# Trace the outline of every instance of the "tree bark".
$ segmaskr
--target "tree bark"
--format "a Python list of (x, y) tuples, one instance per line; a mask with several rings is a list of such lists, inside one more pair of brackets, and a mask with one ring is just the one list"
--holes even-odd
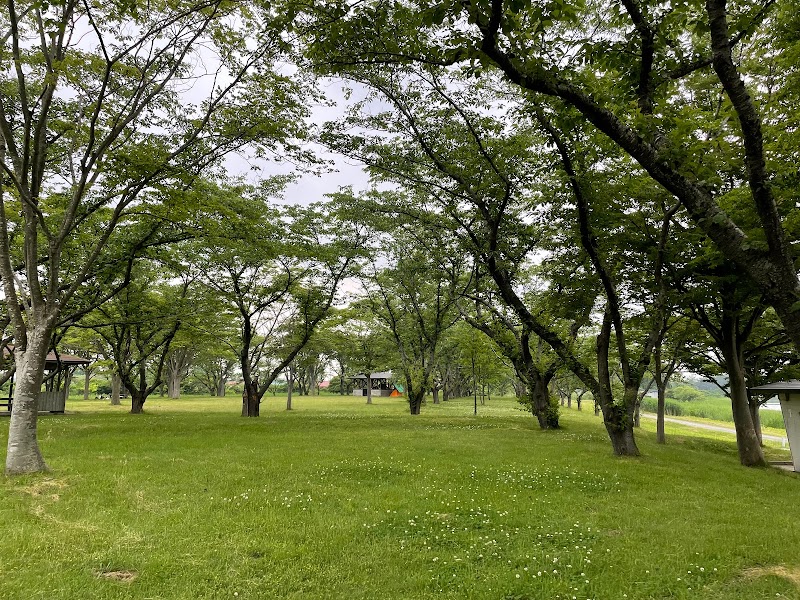
[(48, 468), (41, 454), (37, 439), (38, 396), (41, 389), (48, 346), (51, 332), (45, 328), (34, 328), (28, 333), (27, 346), (24, 350), (15, 350), (16, 371), (14, 396), (9, 428), (5, 472), (10, 475), (47, 471)]
[(118, 374), (114, 373), (112, 376), (112, 382), (111, 405), (121, 405), (121, 401), (120, 397), (121, 393), (121, 379)]
[(246, 383), (243, 393), (243, 397), (242, 416), (249, 417), (259, 417), (260, 413), (260, 400), (258, 396), (258, 378), (254, 378), (249, 386)]
[(372, 402), (372, 382), (371, 373), (367, 372), (366, 375), (366, 384), (367, 398), (366, 403), (371, 406)]
[(656, 420), (657, 430), (656, 434), (657, 443), (662, 444), (666, 444), (665, 431), (665, 406), (666, 382), (662, 383), (660, 381), (657, 387), (657, 411)]
[(84, 369), (84, 384), (83, 399), (88, 401), (89, 397), (90, 385), (90, 380), (91, 374), (90, 370), (87, 365)]
[(137, 390), (130, 390), (131, 396), (131, 414), (139, 414), (143, 413), (143, 409), (146, 399), (142, 393)]
[(419, 415), (421, 411), (421, 406), (425, 395), (424, 390), (418, 390), (420, 391), (412, 390), (410, 386), (407, 391), (410, 410), (410, 414), (415, 415)]
[(292, 365), (287, 371), (287, 399), (286, 410), (288, 411), (292, 410), (292, 398), (294, 383), (295, 375), (295, 371)]

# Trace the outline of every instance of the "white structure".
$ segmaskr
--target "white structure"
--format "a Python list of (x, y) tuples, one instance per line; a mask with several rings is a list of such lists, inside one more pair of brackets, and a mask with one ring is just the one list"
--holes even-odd
[(750, 393), (766, 396), (778, 395), (785, 424), (786, 432), (793, 461), (794, 471), (800, 472), (800, 380), (790, 380), (792, 381), (780, 382), (749, 388)]

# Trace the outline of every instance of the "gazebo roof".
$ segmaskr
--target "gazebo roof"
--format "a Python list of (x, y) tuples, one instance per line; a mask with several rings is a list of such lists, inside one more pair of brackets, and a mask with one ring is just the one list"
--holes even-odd
[(771, 395), (790, 392), (800, 392), (800, 380), (788, 380), (790, 381), (777, 382), (749, 388), (749, 391), (765, 395)]
[[(384, 372), (375, 372), (371, 373), (371, 379), (389, 379), (393, 376), (391, 371), (386, 371)], [(359, 374), (352, 377), (351, 379), (362, 379), (366, 380), (366, 374)]]
[(62, 353), (60, 353), (56, 356), (55, 352), (49, 352), (46, 358), (45, 369), (50, 370), (58, 368), (59, 364), (63, 367), (76, 366), (82, 365), (83, 366), (90, 364), (93, 361), (85, 358)]

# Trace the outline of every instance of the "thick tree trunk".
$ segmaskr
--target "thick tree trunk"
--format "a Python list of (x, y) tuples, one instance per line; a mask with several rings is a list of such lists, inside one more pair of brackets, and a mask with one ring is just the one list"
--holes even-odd
[(51, 332), (34, 330), (28, 333), (27, 348), (23, 351), (15, 351), (16, 370), (15, 375), (15, 387), (9, 428), (5, 471), (7, 475), (41, 472), (48, 469), (39, 449), (37, 437), (38, 395), (41, 389), (44, 373), (44, 365)]
[(112, 376), (112, 380), (111, 405), (121, 405), (120, 395), (121, 389), (121, 380), (118, 374), (114, 373)]
[(131, 414), (139, 414), (143, 413), (143, 409), (146, 399), (142, 393), (136, 390), (130, 390), (131, 396)]
[(433, 403), (436, 404), (440, 404), (439, 388), (438, 386), (434, 386), (432, 393), (433, 393)]
[(754, 423), (749, 403), (744, 375), (736, 356), (730, 358), (726, 356), (730, 386), (730, 393), (733, 417), (736, 431), (738, 453), (742, 466), (763, 466), (767, 464), (761, 447), (761, 443)]
[(604, 422), (612, 445), (613, 451), (616, 456), (639, 456), (640, 452), (635, 441), (632, 416), (624, 406), (614, 405), (603, 407), (604, 417)]
[(558, 406), (551, 402), (548, 383), (545, 379), (540, 376), (533, 376), (529, 384), (531, 405), (533, 414), (536, 418), (541, 429), (559, 429), (559, 413)]
[(245, 382), (245, 389), (243, 392), (243, 397), (242, 416), (249, 417), (260, 417), (260, 400), (258, 397), (258, 379), (254, 379), (249, 385)]
[(409, 385), (408, 393), (408, 397), (410, 410), (411, 415), (419, 415), (421, 411), (421, 406), (425, 395), (424, 390), (416, 391), (412, 390)]
[(219, 397), (224, 397), (226, 394), (226, 384), (225, 377), (222, 375), (217, 383), (216, 395)]
[(170, 399), (178, 399), (180, 396), (180, 390), (181, 382), (182, 378), (180, 373), (174, 371), (170, 371), (168, 375), (167, 388), (168, 392), (167, 394)]

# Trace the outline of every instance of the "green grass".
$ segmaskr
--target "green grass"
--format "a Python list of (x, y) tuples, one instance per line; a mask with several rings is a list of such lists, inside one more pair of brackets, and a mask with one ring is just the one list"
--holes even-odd
[[(733, 421), (731, 402), (727, 397), (705, 394), (703, 400), (681, 401), (671, 398), (666, 399), (668, 415), (680, 418), (692, 417), (732, 423)], [(763, 428), (767, 434), (766, 429), (780, 430), (775, 434), (785, 435), (785, 430), (782, 412), (774, 410), (763, 409), (759, 412)], [(646, 397), (642, 404), (643, 410), (650, 412), (656, 412), (656, 398)]]
[[(69, 402), (70, 415), (42, 417), (39, 424), (42, 449), (53, 471), (47, 475), (3, 479), (0, 489), (0, 597), (7, 599), (381, 598), (570, 599), (649, 598), (720, 599), (800, 598), (800, 539), (797, 521), (800, 477), (771, 469), (740, 468), (731, 436), (668, 427), (668, 446), (654, 444), (653, 424), (645, 422), (637, 437), (644, 456), (634, 459), (613, 458), (602, 424), (589, 412), (564, 411), (562, 431), (544, 432), (510, 400), (493, 400), (473, 418), (469, 399), (424, 406), (422, 416), (410, 417), (402, 400), (380, 399), (368, 408), (359, 397), (294, 398), (295, 410), (287, 414), (280, 399), (268, 398), (259, 419), (241, 419), (238, 399), (150, 400), (145, 415), (134, 416), (100, 401)], [(0, 421), (3, 449), (9, 420)], [(772, 458), (787, 456), (784, 450), (770, 448)], [(117, 580), (129, 572), (132, 581)]]

